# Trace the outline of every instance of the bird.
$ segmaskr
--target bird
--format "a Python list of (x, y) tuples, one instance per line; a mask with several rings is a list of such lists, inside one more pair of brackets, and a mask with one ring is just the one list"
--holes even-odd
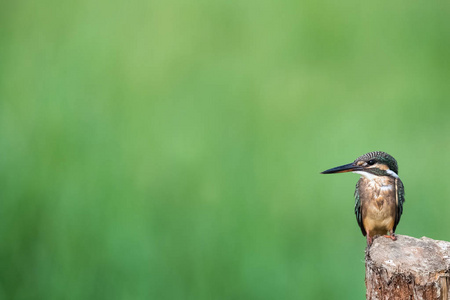
[(405, 193), (404, 186), (398, 175), (398, 165), (396, 160), (390, 155), (385, 152), (379, 151), (373, 151), (358, 157), (354, 162), (323, 171), (321, 174), (328, 174), (350, 172), (358, 174), (361, 176), (357, 183), (354, 195), (355, 199), (355, 209), (356, 219), (362, 233), (366, 238), (367, 246), (370, 247), (375, 236), (382, 235), (395, 241), (396, 239), (395, 231), (403, 212), (403, 205), (405, 201)]

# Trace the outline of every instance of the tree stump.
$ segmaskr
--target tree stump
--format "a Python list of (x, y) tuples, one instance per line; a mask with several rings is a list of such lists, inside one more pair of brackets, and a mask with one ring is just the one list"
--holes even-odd
[(366, 249), (366, 298), (371, 300), (400, 299), (433, 299), (450, 300), (450, 242), (434, 240), (426, 237), (419, 239), (407, 236), (397, 235), (397, 241), (393, 241), (389, 238), (379, 237), (375, 239), (370, 249)]

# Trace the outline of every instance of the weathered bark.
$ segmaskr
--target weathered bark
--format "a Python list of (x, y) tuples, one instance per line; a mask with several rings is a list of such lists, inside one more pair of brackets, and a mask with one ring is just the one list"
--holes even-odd
[(439, 241), (424, 237), (417, 239), (412, 237), (397, 235), (397, 241), (393, 241), (389, 238), (379, 237), (375, 239), (370, 249), (366, 250), (366, 298), (371, 300), (400, 299), (433, 299), (450, 300), (450, 242), (443, 241)]

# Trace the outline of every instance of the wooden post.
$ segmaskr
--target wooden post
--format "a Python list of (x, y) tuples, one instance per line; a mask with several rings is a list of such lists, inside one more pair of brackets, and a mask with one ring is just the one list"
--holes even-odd
[(407, 236), (397, 235), (397, 241), (393, 241), (389, 238), (379, 237), (375, 239), (370, 249), (366, 250), (366, 276), (365, 280), (366, 284), (366, 299), (374, 300), (397, 299), (401, 300), (408, 299), (431, 299), (450, 300), (450, 242), (443, 241), (439, 241), (424, 237), (420, 239)]

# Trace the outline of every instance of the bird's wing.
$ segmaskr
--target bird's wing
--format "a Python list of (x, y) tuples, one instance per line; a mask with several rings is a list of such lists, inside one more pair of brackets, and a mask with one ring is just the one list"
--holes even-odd
[(361, 179), (357, 182), (354, 197), (355, 195), (355, 209), (356, 219), (359, 226), (363, 235), (366, 236), (366, 232), (363, 225), (362, 216), (361, 202), (359, 188), (360, 183)]
[(403, 204), (405, 201), (405, 196), (404, 187), (402, 181), (398, 178), (395, 179), (396, 190), (396, 194), (397, 198), (396, 197), (397, 211), (395, 221), (393, 229), (394, 232), (400, 220), (403, 210)]

